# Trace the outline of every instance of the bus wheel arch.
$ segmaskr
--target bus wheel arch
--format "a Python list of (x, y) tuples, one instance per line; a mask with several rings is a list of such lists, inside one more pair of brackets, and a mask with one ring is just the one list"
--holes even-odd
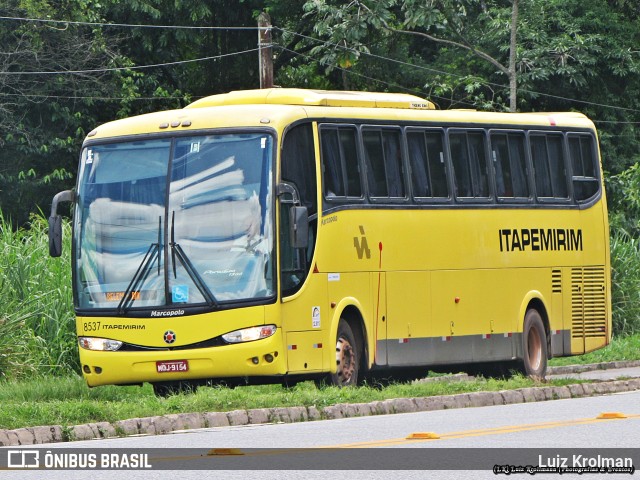
[(533, 299), (528, 305), (523, 319), (522, 340), (522, 348), (521, 369), (524, 374), (530, 377), (540, 379), (544, 379), (547, 368), (547, 361), (549, 357), (550, 345), (549, 325), (546, 310), (543, 303), (539, 300)]

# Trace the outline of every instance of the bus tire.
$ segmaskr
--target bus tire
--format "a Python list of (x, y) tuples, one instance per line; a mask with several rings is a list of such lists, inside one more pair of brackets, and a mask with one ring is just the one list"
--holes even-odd
[(336, 373), (330, 375), (331, 384), (339, 387), (352, 386), (357, 386), (360, 360), (359, 355), (360, 350), (357, 344), (352, 330), (347, 321), (340, 319), (336, 339)]
[(521, 368), (524, 374), (534, 379), (542, 380), (545, 378), (547, 366), (547, 340), (544, 325), (540, 313), (535, 309), (529, 309), (525, 316), (523, 330), (523, 355)]

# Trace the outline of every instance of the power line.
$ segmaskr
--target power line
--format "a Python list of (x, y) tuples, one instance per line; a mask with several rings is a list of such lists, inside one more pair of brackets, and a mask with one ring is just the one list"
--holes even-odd
[[(382, 84), (388, 86), (403, 90), (414, 94), (417, 89), (407, 87), (394, 83), (389, 82), (365, 75), (351, 70), (336, 66), (333, 66), (336, 70), (340, 71)], [(294, 51), (279, 45), (275, 45), (273, 46), (284, 51), (287, 51), (295, 55), (304, 57), (309, 60), (316, 60), (305, 54)], [(441, 100), (450, 101), (450, 99), (442, 97), (429, 93), (428, 95), (431, 99), (435, 98)], [(473, 106), (470, 102), (460, 101), (457, 103)], [(421, 91), (426, 94), (425, 90), (419, 89)]]
[(259, 51), (261, 48), (255, 48), (247, 50), (214, 56), (204, 57), (195, 59), (138, 66), (103, 68), (96, 69), (76, 70), (50, 71), (30, 71), (26, 72), (14, 71), (8, 71), (0, 72), (0, 75), (58, 75), (77, 74), (100, 73), (128, 70), (137, 70), (185, 64), (204, 61), (212, 60)]
[(615, 124), (623, 124), (636, 125), (640, 125), (640, 122), (630, 121), (625, 121), (605, 120), (593, 120), (595, 124), (596, 123), (600, 123)]
[[(446, 72), (428, 67), (421, 66), (371, 53), (358, 50), (338, 44), (318, 39), (313, 37), (277, 27), (273, 27), (285, 33), (287, 33), (319, 43), (336, 47), (349, 52), (356, 53), (405, 66), (438, 74), (456, 77), (463, 79), (466, 76), (458, 74)], [(636, 109), (605, 104), (581, 100), (540, 92), (533, 91), (528, 89), (518, 88), (519, 92), (542, 96), (565, 101), (578, 103), (586, 105), (609, 108), (637, 113), (640, 113), (640, 110)], [(509, 86), (487, 81), (485, 84), (507, 90)]]
[[(0, 16), (0, 20), (8, 20), (28, 22), (109, 27), (137, 28), (172, 29), (203, 30), (258, 30), (262, 27), (252, 26), (205, 26), (165, 25), (89, 22), (19, 17)], [(219, 59), (225, 57), (258, 51), (260, 48), (196, 59), (139, 66), (81, 70), (26, 72), (0, 72), (0, 75), (51, 75), (97, 73), (102, 73), (125, 70), (137, 70)], [(358, 50), (279, 27), (270, 27), (276, 30), (312, 41), (381, 60), (440, 75), (450, 76), (463, 79), (467, 76), (414, 64), (372, 53)], [(526, 89), (518, 87), (518, 91), (532, 95), (537, 95), (564, 101), (631, 112), (640, 113), (640, 110), (631, 108), (575, 99)], [(351, 75), (356, 75), (383, 84), (407, 91), (415, 91), (413, 89), (370, 77), (351, 70), (334, 67)], [(509, 86), (487, 81), (484, 84), (506, 90)], [(308, 56), (280, 46), (282, 50), (313, 60)], [(628, 123), (632, 124), (640, 122), (631, 122), (599, 121), (601, 123)], [(448, 99), (429, 94), (433, 97), (448, 101)], [(168, 97), (158, 97), (164, 99)]]
[(135, 28), (175, 29), (200, 30), (257, 30), (260, 28), (256, 26), (248, 27), (250, 26), (188, 26), (166, 25), (131, 24), (121, 23), (112, 23), (90, 22), (75, 21), (31, 18), (21, 17), (16, 17), (0, 16), (0, 20), (11, 20), (27, 22), (44, 23), (71, 25), (91, 26), (112, 27)]
[[(0, 92), (0, 96), (11, 97), (36, 98), (49, 99), (72, 100), (85, 100), (108, 101), (121, 101), (125, 100), (130, 101), (154, 101), (158, 100), (179, 101), (184, 101), (185, 97), (169, 97), (165, 96), (147, 97), (117, 97), (95, 96), (84, 96), (62, 95), (38, 94), (31, 94), (9, 93)], [(201, 96), (192, 96), (190, 101), (204, 97)]]

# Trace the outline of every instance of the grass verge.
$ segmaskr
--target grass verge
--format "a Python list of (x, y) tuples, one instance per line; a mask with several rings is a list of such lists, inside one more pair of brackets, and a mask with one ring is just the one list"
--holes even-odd
[[(542, 385), (524, 377), (518, 376), (508, 379), (490, 379), (480, 378), (470, 381), (450, 383), (443, 382), (423, 383), (397, 383), (382, 388), (370, 386), (340, 389), (335, 387), (316, 388), (314, 382), (303, 382), (292, 388), (285, 388), (279, 385), (240, 387), (233, 389), (222, 387), (201, 387), (195, 394), (181, 394), (164, 399), (155, 397), (150, 386), (138, 387), (132, 386), (122, 387), (108, 386), (89, 390), (80, 377), (47, 378), (25, 382), (5, 382), (0, 390), (0, 428), (9, 429), (43, 425), (56, 425), (69, 426), (93, 422), (114, 422), (119, 420), (176, 413), (228, 411), (239, 409), (265, 408), (295, 406), (315, 406), (319, 408), (340, 403), (362, 403), (395, 398), (422, 397), (481, 391), (497, 391)], [(576, 381), (564, 379), (549, 381), (546, 385), (565, 385)]]
[(548, 365), (557, 366), (564, 365), (597, 363), (619, 361), (640, 360), (640, 334), (634, 335), (620, 336), (614, 338), (610, 344), (606, 347), (583, 355), (568, 357), (561, 357), (552, 359)]

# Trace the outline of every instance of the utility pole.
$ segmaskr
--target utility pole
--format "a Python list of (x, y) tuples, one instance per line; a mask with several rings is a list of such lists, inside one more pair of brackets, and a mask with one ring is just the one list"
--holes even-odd
[(518, 8), (518, 0), (512, 0), (512, 13), (510, 31), (510, 51), (509, 58), (508, 75), (510, 87), (510, 112), (517, 112), (517, 72), (516, 68), (517, 36)]
[(259, 64), (260, 86), (261, 89), (273, 87), (273, 65), (272, 46), (271, 21), (270, 17), (266, 12), (262, 12), (258, 18), (258, 36), (259, 58)]

